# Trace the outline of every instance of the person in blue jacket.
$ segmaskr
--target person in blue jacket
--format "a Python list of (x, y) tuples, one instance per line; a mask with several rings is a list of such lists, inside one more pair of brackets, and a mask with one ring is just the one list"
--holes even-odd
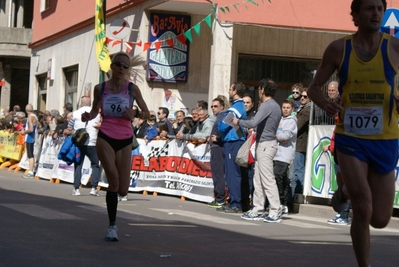
[(244, 142), (246, 138), (244, 129), (241, 127), (233, 128), (231, 123), (226, 123), (232, 114), (235, 118), (242, 119), (246, 119), (246, 110), (242, 98), (246, 92), (246, 88), (244, 84), (239, 82), (234, 82), (229, 89), (229, 95), (231, 102), (230, 108), (226, 110), (224, 117), (218, 124), (218, 129), (221, 134), (224, 145), (225, 169), (225, 176), (226, 182), (229, 192), (229, 197), (228, 204), (223, 205), (216, 210), (228, 213), (235, 213), (242, 212), (241, 193), (241, 175), (243, 168), (235, 162), (238, 151)]

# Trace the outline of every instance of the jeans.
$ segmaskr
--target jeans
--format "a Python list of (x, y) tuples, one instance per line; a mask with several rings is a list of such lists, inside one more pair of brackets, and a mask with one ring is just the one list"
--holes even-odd
[(87, 156), (89, 159), (91, 163), (92, 174), (91, 175), (91, 186), (93, 187), (97, 187), (99, 182), (100, 176), (99, 160), (97, 155), (96, 148), (95, 146), (81, 146), (79, 148), (81, 152), (81, 161), (78, 163), (74, 162), (74, 187), (78, 189), (81, 183), (82, 171), (82, 169), (85, 156)]
[(304, 179), (305, 167), (306, 153), (304, 152), (295, 152), (294, 165), (294, 174), (292, 178), (291, 176), (291, 184), (292, 196), (295, 194), (303, 194)]

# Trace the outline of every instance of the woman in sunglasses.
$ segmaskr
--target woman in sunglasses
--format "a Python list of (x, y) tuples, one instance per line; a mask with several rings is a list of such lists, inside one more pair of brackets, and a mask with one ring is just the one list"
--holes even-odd
[[(106, 175), (108, 183), (108, 187), (106, 195), (106, 201), (109, 220), (109, 224), (108, 231), (105, 238), (106, 241), (118, 241), (116, 222), (116, 218), (118, 199), (118, 194), (122, 196), (127, 196), (130, 177), (131, 155), (133, 131), (131, 122), (134, 117), (145, 119), (149, 118), (149, 111), (140, 91), (138, 87), (129, 81), (131, 62), (130, 56), (123, 52), (119, 52), (113, 57), (111, 65), (112, 77), (109, 81), (96, 85), (94, 89), (94, 95), (93, 106), (90, 113), (86, 112), (82, 114), (82, 121), (85, 122), (95, 118), (100, 111), (102, 120), (98, 135), (96, 146), (97, 154)], [(142, 111), (136, 109), (132, 109), (134, 100)]]

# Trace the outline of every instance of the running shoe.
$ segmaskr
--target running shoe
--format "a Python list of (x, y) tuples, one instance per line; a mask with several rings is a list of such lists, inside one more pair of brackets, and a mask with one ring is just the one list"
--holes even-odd
[(109, 226), (105, 238), (106, 241), (119, 241), (117, 234), (117, 232), (118, 230), (116, 225), (112, 225), (114, 226)]
[(244, 212), (241, 216), (242, 219), (247, 220), (260, 220), (264, 219), (263, 214), (264, 213), (259, 214), (252, 211), (246, 211), (248, 212)]
[(273, 216), (270, 215), (266, 217), (266, 219), (265, 217), (263, 221), (267, 223), (279, 223), (281, 222), (281, 218), (276, 216), (277, 217)]
[(100, 196), (99, 191), (100, 190), (98, 190), (94, 187), (93, 187), (90, 192), (90, 195), (96, 196)]
[(340, 214), (340, 213), (337, 214), (331, 219), (327, 221), (330, 225), (331, 223), (334, 224), (335, 223), (337, 219), (339, 219), (341, 215)]
[(211, 208), (217, 208), (221, 207), (224, 203), (225, 202), (218, 202), (215, 200), (214, 200), (206, 205)]
[(80, 196), (81, 194), (79, 189), (75, 189), (74, 187), (72, 194), (72, 195), (76, 196)]
[(30, 172), (29, 172), (26, 174), (22, 175), (23, 178), (28, 179), (33, 179), (34, 178), (34, 174)]

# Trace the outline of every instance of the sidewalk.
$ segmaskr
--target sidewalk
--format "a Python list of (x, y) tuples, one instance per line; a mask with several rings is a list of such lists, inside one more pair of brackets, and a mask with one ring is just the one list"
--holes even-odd
[[(315, 217), (321, 218), (325, 218), (327, 222), (327, 220), (333, 218), (336, 214), (332, 207), (327, 204), (329, 203), (316, 203), (319, 202), (309, 198), (309, 202), (311, 203), (303, 204), (294, 204), (294, 210), (297, 210), (298, 214)], [(391, 219), (387, 227), (390, 228), (399, 229), (399, 218), (395, 215), (399, 214), (397, 209), (395, 209), (395, 214)], [(312, 203), (314, 204), (309, 204)]]

